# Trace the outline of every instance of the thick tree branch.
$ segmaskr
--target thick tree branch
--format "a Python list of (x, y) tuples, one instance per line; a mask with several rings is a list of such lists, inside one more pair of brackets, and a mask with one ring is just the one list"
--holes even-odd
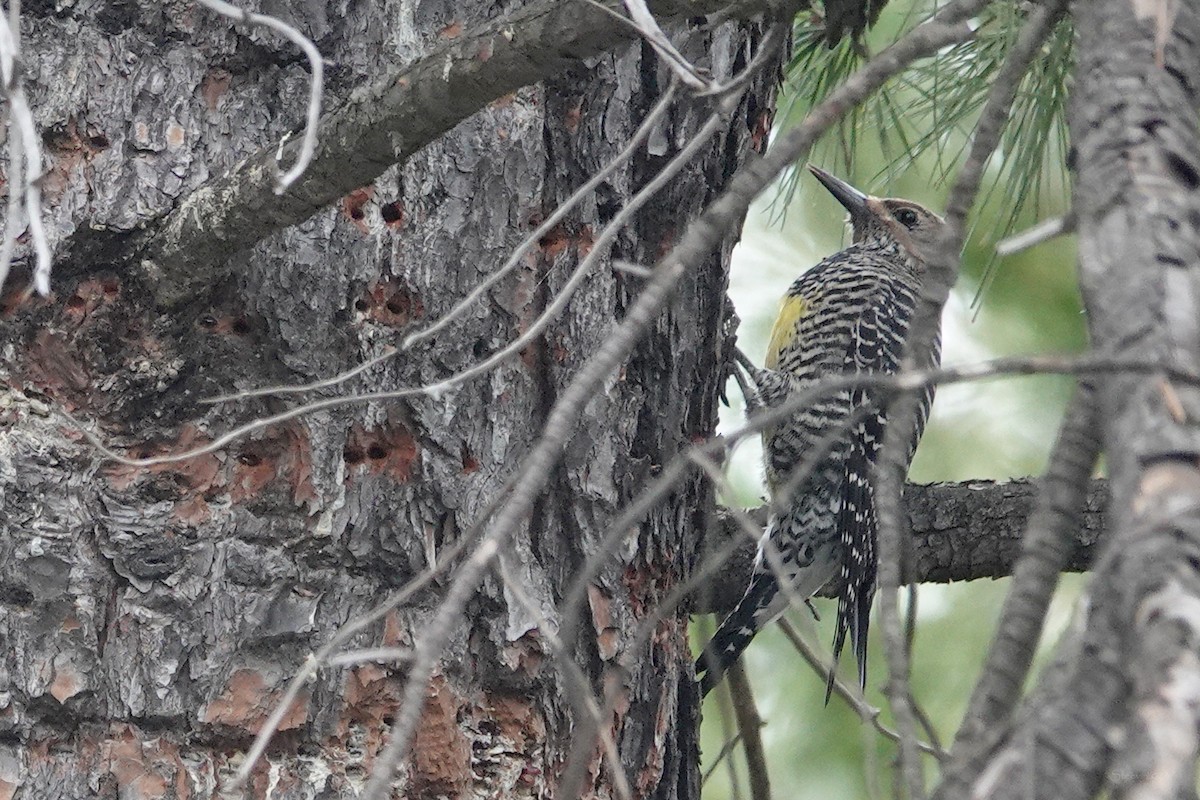
[[(912, 574), (905, 576), (905, 582), (941, 583), (1010, 576), (1020, 554), (1023, 534), (1037, 494), (1037, 485), (1031, 478), (1004, 482), (976, 481), (924, 485), (907, 484), (904, 495), (912, 532)], [(728, 562), (728, 568), (694, 596), (694, 612), (729, 613), (747, 586), (757, 547), (749, 541), (738, 548)], [(1087, 570), (1105, 530), (1104, 511), (1107, 500), (1107, 482), (1096, 478), (1087, 489), (1084, 511), (1064, 568), (1076, 572)], [(712, 534), (719, 540), (705, 545), (713, 552), (731, 538), (745, 538), (733, 517), (724, 514)], [(765, 521), (765, 507), (751, 512), (761, 521)]]
[[(143, 240), (142, 260), (160, 304), (170, 306), (186, 301), (201, 287), (212, 284), (228, 273), (228, 255), (244, 250), (273, 233), (300, 222), (352, 190), (372, 182), (389, 167), (403, 161), (491, 101), (637, 37), (637, 30), (588, 3), (541, 0), (469, 31), (405, 68), (387, 70), (378, 81), (353, 93), (347, 101), (322, 117), (319, 142), (308, 170), (283, 195), (277, 195), (278, 163), (291, 163), (299, 156), (300, 138), (269, 145), (228, 173), (193, 192)], [(709, 13), (731, 5), (725, 0), (660, 0), (652, 4), (655, 14), (664, 21)], [(736, 4), (738, 14), (748, 17), (787, 3), (758, 0)]]

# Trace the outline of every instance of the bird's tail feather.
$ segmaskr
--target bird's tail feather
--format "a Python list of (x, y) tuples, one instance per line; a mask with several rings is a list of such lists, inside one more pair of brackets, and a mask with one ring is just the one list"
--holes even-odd
[(723, 622), (696, 662), (695, 669), (700, 679), (700, 693), (703, 698), (720, 680), (727, 669), (734, 664), (756, 634), (772, 618), (771, 608), (778, 594), (778, 583), (773, 573), (769, 571), (756, 572), (746, 592), (735, 608)]

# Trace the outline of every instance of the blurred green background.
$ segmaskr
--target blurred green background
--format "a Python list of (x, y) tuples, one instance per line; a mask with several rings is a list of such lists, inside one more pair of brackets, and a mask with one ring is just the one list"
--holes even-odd
[[(993, 163), (985, 197), (978, 204), (960, 278), (943, 318), (944, 365), (976, 363), (1001, 355), (1076, 352), (1085, 347), (1085, 331), (1076, 281), (1074, 240), (1064, 236), (997, 262), (991, 255), (998, 237), (1065, 211), (1068, 197), (1061, 166), (1061, 129), (1051, 117), (1021, 124), (1045, 125), (1049, 144), (1036, 165), (1024, 162), (1028, 132), (1012, 134)], [(895, 748), (836, 696), (824, 706), (824, 680), (805, 664), (775, 625), (758, 635), (744, 659), (765, 724), (763, 735), (775, 797), (832, 799), (891, 796)], [(1043, 469), (1074, 380), (1060, 375), (997, 379), (939, 388), (930, 421), (909, 478), (923, 482), (1038, 475)], [(807, 172), (798, 170), (760, 198), (747, 221), (741, 243), (734, 255), (730, 292), (740, 318), (739, 345), (760, 364), (780, 296), (799, 273), (849, 243), (843, 209)], [(905, 146), (901, 136), (880, 137), (868, 114), (857, 130), (829, 137), (810, 158), (873, 195), (908, 197), (939, 211), (973, 117), (969, 114), (949, 129), (932, 127), (927, 64), (917, 77), (891, 86), (889, 117), (911, 141), (934, 132), (937, 144), (926, 148)], [(912, 669), (914, 693), (947, 747), (958, 725), (996, 621), (1007, 580), (920, 586)], [(757, 441), (741, 446), (730, 463), (729, 476), (739, 496), (725, 501), (758, 506), (763, 495), (761, 453)], [(708, 771), (734, 727), (723, 685), (705, 703), (702, 768)], [(739, 749), (715, 769), (703, 792), (709, 800), (748, 796), (744, 760)], [(805, 609), (789, 613), (792, 624), (828, 658), (836, 608), (834, 600), (817, 600), (823, 621), (817, 625)], [(914, 21), (913, 4), (893, 0), (869, 40), (876, 51)], [(1068, 575), (1055, 600), (1043, 644), (1052, 643), (1066, 623), (1082, 577)], [(782, 125), (802, 114), (813, 84), (795, 75), (795, 62), (780, 105)], [(885, 706), (880, 689), (886, 675), (877, 624), (872, 629), (867, 699), (875, 707)], [(740, 394), (731, 382), (723, 424), (729, 428), (743, 419)], [(1050, 90), (1034, 76), (1022, 87), (1024, 106), (1036, 107)], [(697, 646), (711, 634), (715, 621), (705, 618), (696, 624)], [(962, 56), (950, 66), (960, 72), (974, 70)], [(990, 265), (993, 269), (980, 303), (974, 302)], [(852, 676), (852, 657), (845, 657), (842, 675)]]

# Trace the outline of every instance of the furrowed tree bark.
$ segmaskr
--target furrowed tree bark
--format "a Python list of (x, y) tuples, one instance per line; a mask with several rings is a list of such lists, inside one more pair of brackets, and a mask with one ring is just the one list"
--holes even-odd
[[(650, 50), (635, 41), (504, 97), (323, 212), (228, 259), (181, 311), (161, 316), (135, 265), (119, 259), (65, 272), (49, 302), (8, 297), (0, 453), (0, 639), (6, 643), (0, 711), (0, 791), (33, 797), (219, 795), (293, 673), (332, 632), (442, 557), (515, 470), (559, 391), (639, 292), (640, 279), (606, 268), (594, 274), (550, 331), (520, 359), (442, 396), (323, 412), (192, 461), (141, 470), (103, 464), (49, 409), (60, 403), (137, 456), (179, 450), (281, 406), (274, 398), (210, 407), (196, 401), (233, 390), (326, 377), (398, 343), (406, 331), (444, 312), (504, 258), (541, 217), (618, 151), (670, 79)], [(53, 164), (45, 186), (56, 243), (89, 226), (124, 232), (162, 217), (178, 199), (277, 140), (301, 118), (308, 77), (291, 44), (177, 1), (26, 8), (26, 72)], [(596, 396), (551, 485), (500, 559), (551, 620), (576, 568), (613, 514), (670, 457), (714, 429), (716, 399), (724, 374), (725, 286), (731, 235), (689, 275), (620, 376)], [(535, 619), (490, 577), (469, 605), (429, 686), (418, 734), (397, 778), (397, 796), (552, 795), (577, 724)], [(665, 618), (629, 673), (610, 669), (632, 629), (691, 568), (691, 537), (711, 503), (711, 490), (698, 478), (682, 483), (589, 589), (588, 627), (573, 656), (597, 689), (617, 679), (623, 698), (610, 723), (624, 771), (640, 797), (697, 798), (695, 710), (677, 705), (678, 685), (691, 681), (686, 614)], [(496, 350), (528, 326), (619, 206), (649, 180), (707, 118), (713, 102), (684, 100), (640, 153), (552, 233), (516, 274), (440, 337), (369, 372), (348, 389), (377, 390), (437, 381)], [(354, 797), (373, 766), (404, 685), (404, 665), (371, 663), (320, 673), (285, 716), (279, 735), (253, 774), (249, 796)], [(519, 3), (273, 3), (269, 10), (315, 39), (330, 62), (330, 105), (376, 80), (380, 56), (411, 62)], [(765, 68), (724, 129), (618, 241), (615, 258), (652, 264), (766, 136), (779, 62)], [(763, 22), (729, 22), (707, 31), (678, 22), (667, 27), (685, 55), (723, 81), (749, 63), (762, 39)], [(352, 647), (406, 647), (435, 611), (446, 586), (437, 584), (354, 640)], [(610, 795), (614, 776), (595, 752), (587, 765), (587, 792)]]
[[(1200, 392), (1163, 376), (1134, 376), (1117, 373), (1099, 379), (1107, 460), (1111, 481), (1110, 530), (1072, 636), (973, 787), (973, 796), (992, 798), (1087, 798), (1105, 788), (1112, 797), (1195, 797), (1200, 671), (1195, 648), (1200, 635), (1200, 493)], [(1200, 16), (1192, 4), (1165, 6), (1110, 0), (1073, 5), (1079, 55), (1070, 116), (1082, 280), (1093, 346), (1102, 352), (1195, 370), (1200, 361), (1200, 206), (1200, 141), (1195, 114), (1200, 83)]]
[[(323, 116), (315, 157), (299, 181), (282, 194), (276, 194), (279, 166), (293, 164), (300, 149), (300, 135), (289, 135), (243, 158), (224, 175), (216, 175), (190, 193), (164, 219), (153, 221), (144, 234), (114, 242), (111, 236), (94, 237), (84, 229), (69, 243), (73, 261), (137, 258), (158, 302), (167, 308), (186, 304), (203, 287), (226, 278), (239, 264), (226, 256), (245, 250), (277, 231), (301, 222), (353, 190), (371, 183), (393, 164), (401, 163), (482, 107), (518, 89), (561, 72), (607, 50), (638, 40), (638, 30), (621, 19), (621, 3), (607, 2), (608, 13), (596, 4), (535, 0), (464, 28), (463, 20), (453, 18), (438, 33), (439, 42), (411, 59), (400, 53), (402, 66), (385, 63)], [(795, 8), (799, 3), (750, 0), (729, 6), (720, 0), (685, 3), (657, 0), (652, 9), (669, 22), (730, 9), (739, 18), (750, 18), (775, 8)]]

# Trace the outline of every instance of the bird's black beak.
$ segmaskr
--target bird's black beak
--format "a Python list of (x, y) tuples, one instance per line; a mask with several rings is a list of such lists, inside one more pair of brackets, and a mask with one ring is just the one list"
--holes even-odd
[(810, 164), (808, 168), (824, 186), (850, 213), (853, 219), (870, 213), (867, 204), (869, 196), (840, 179), (820, 168)]

